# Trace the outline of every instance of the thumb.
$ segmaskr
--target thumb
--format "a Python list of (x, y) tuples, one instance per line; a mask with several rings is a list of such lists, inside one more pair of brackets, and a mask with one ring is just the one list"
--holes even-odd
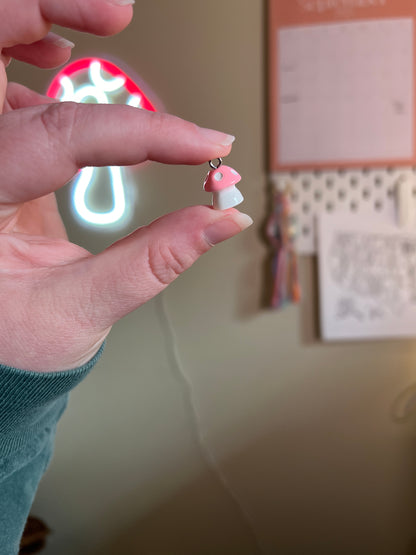
[(145, 227), (140, 228), (129, 236), (117, 242), (100, 254), (77, 262), (76, 275), (72, 266), (71, 277), (72, 289), (83, 296), (79, 301), (94, 330), (107, 328), (127, 314), (140, 306), (163, 290), (177, 277), (187, 269), (203, 254), (216, 244), (232, 237), (252, 225), (252, 218), (233, 209), (217, 211), (205, 206), (186, 208), (162, 217)]

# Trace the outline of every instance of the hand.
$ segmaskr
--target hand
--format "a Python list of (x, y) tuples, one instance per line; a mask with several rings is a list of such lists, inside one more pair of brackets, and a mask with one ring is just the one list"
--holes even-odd
[(70, 45), (48, 31), (52, 23), (105, 36), (120, 31), (129, 23), (132, 15), (131, 6), (103, 0), (0, 0), (0, 106), (4, 107), (0, 120), (0, 296), (1, 307), (0, 330), (0, 363), (39, 372), (69, 369), (87, 362), (96, 352), (108, 333), (113, 323), (157, 294), (213, 245), (236, 234), (249, 225), (250, 219), (235, 210), (221, 212), (202, 206), (188, 208), (166, 216), (124, 238), (96, 256), (67, 241), (65, 230), (56, 207), (54, 192), (85, 166), (129, 165), (149, 160), (175, 164), (197, 164), (229, 154), (232, 138), (221, 133), (203, 129), (172, 116), (152, 113), (126, 106), (56, 103), (17, 84), (7, 85), (5, 68), (11, 56), (44, 68), (63, 64), (70, 56)]

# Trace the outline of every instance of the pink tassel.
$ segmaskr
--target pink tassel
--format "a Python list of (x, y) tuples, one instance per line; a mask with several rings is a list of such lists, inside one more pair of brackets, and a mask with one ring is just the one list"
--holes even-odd
[(267, 228), (267, 235), (271, 245), (275, 252), (273, 260), (273, 289), (271, 303), (272, 308), (280, 308), (289, 303), (299, 303), (301, 296), (298, 274), (298, 269), (297, 258), (294, 245), (295, 241), (295, 228), (290, 209), (289, 194), (288, 187), (285, 191), (275, 190), (273, 197), (273, 211), (268, 221)]

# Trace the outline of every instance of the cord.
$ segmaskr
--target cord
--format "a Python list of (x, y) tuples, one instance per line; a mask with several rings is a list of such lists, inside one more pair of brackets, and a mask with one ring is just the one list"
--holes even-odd
[(156, 308), (165, 339), (167, 354), (170, 365), (183, 388), (185, 393), (185, 397), (192, 419), (193, 430), (200, 450), (203, 458), (207, 465), (213, 472), (216, 476), (223, 489), (232, 500), (240, 515), (253, 537), (259, 553), (261, 554), (265, 553), (258, 536), (251, 518), (236, 495), (212, 452), (202, 431), (202, 423), (196, 406), (193, 386), (184, 369), (179, 354), (174, 328), (169, 316), (164, 291), (155, 298)]

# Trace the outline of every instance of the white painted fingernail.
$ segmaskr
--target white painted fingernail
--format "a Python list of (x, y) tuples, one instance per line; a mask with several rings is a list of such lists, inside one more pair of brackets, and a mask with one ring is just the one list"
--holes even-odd
[(45, 37), (44, 40), (45, 40), (60, 48), (74, 48), (75, 44), (72, 42), (58, 35), (56, 35), (51, 33)]
[(246, 229), (253, 224), (252, 218), (246, 214), (239, 212), (235, 212), (232, 217), (228, 217), (209, 225), (204, 231), (205, 240), (212, 246), (213, 246), (234, 236)]
[(107, 0), (108, 2), (108, 3), (119, 6), (124, 6), (131, 5), (135, 3), (135, 0)]
[(231, 145), (235, 140), (235, 136), (227, 134), (214, 130), (206, 128), (199, 128), (200, 133), (208, 140), (213, 143), (218, 145), (227, 146)]

